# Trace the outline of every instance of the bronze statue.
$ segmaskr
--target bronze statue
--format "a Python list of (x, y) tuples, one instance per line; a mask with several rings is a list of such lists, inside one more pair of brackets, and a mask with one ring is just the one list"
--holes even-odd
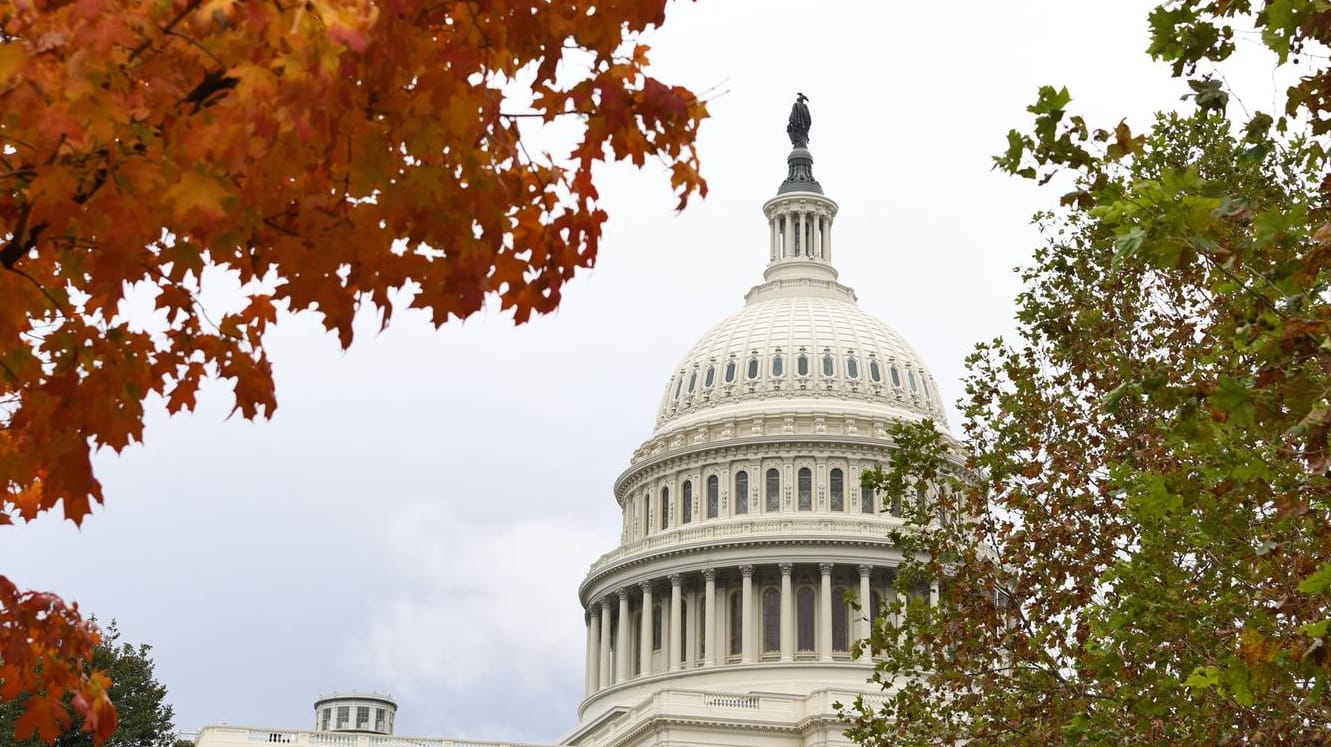
[(786, 130), (794, 148), (807, 148), (811, 123), (811, 115), (805, 102), (809, 100), (802, 92), (797, 94), (797, 99), (792, 108)]

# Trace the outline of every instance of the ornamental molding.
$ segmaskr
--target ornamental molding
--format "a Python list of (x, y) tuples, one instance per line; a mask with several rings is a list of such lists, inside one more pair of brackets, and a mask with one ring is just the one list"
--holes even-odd
[[(866, 533), (859, 536), (844, 534), (839, 536), (817, 535), (779, 535), (768, 537), (741, 537), (719, 541), (704, 539), (662, 547), (641, 549), (632, 554), (611, 552), (594, 562), (579, 588), (579, 597), (585, 605), (604, 594), (613, 594), (616, 586), (627, 594), (627, 586), (642, 581), (631, 578), (618, 578), (610, 589), (599, 589), (595, 595), (591, 589), (607, 585), (607, 580), (631, 574), (635, 570), (660, 561), (699, 558), (703, 560), (721, 550), (785, 547), (816, 547), (829, 551), (836, 548), (880, 551), (886, 554), (876, 566), (890, 569), (901, 560), (899, 549), (885, 533)], [(667, 569), (651, 578), (691, 572), (702, 572), (705, 578), (710, 570), (714, 579), (717, 568), (738, 567), (746, 562), (738, 560), (696, 569)], [(863, 562), (862, 556), (837, 562), (833, 565), (855, 566)], [(758, 560), (765, 565), (779, 561)], [(874, 529), (890, 528), (884, 524)]]

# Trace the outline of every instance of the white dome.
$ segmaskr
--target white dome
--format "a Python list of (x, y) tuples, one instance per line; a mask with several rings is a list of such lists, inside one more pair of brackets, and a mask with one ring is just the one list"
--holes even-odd
[(657, 434), (706, 419), (747, 415), (763, 408), (762, 402), (788, 408), (792, 400), (814, 400), (814, 407), (850, 410), (883, 417), (926, 417), (945, 427), (945, 415), (934, 379), (917, 354), (895, 330), (858, 308), (850, 289), (831, 281), (807, 280), (771, 281), (750, 291), (747, 307), (717, 324), (686, 354), (669, 381), (657, 415)]

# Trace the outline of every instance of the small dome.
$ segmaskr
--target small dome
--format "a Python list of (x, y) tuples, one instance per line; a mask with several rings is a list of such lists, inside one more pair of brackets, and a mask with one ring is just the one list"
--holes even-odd
[(710, 420), (728, 415), (739, 417), (759, 411), (760, 403), (787, 400), (819, 400), (820, 409), (839, 402), (867, 415), (891, 418), (928, 417), (945, 426), (946, 418), (934, 379), (917, 354), (895, 330), (857, 307), (852, 291), (836, 283), (815, 283), (823, 288), (811, 288), (805, 283), (768, 283), (751, 290), (747, 307), (716, 325), (686, 355), (670, 379), (658, 413), (657, 433), (704, 418)]

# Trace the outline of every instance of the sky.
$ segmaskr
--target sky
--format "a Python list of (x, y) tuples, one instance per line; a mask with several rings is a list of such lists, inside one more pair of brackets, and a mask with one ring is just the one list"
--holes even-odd
[[(619, 523), (611, 486), (649, 432), (670, 371), (711, 325), (738, 309), (767, 261), (767, 229), (760, 208), (785, 177), (785, 121), (796, 90), (810, 96), (814, 174), (841, 209), (834, 227), (837, 267), (864, 307), (900, 331), (928, 363), (948, 401), (960, 396), (965, 357), (977, 341), (1011, 333), (1017, 268), (1040, 243), (1029, 216), (1056, 203), (1056, 192), (990, 171), (1008, 128), (1028, 126), (1026, 109), (1041, 84), (1066, 85), (1090, 123), (1111, 126), (1124, 116), (1144, 129), (1153, 110), (1178, 107), (1186, 87), (1145, 55), (1148, 2), (1141, 0), (964, 0), (912, 2), (673, 2), (664, 28), (647, 36), (657, 78), (709, 93), (711, 114), (699, 141), (711, 195), (677, 215), (663, 168), (603, 167), (596, 176), (609, 218), (597, 267), (571, 284), (559, 312), (519, 327), (496, 311), (435, 331), (422, 315), (399, 314), (383, 334), (365, 317), (353, 349), (343, 352), (312, 316), (290, 318), (267, 336), (281, 404), (270, 422), (227, 419), (226, 385), (205, 388), (195, 414), (150, 416), (144, 444), (96, 460), (108, 500), (80, 529), (49, 516), (27, 526), (0, 528), (0, 568), (23, 587), (55, 590), (101, 620), (117, 619), (123, 640), (148, 643), (182, 732), (217, 723), (311, 729), (315, 697), (334, 690), (377, 690), (398, 698), (398, 734), (552, 742), (573, 728), (583, 687), (584, 628), (575, 589), (591, 562), (618, 542)], [(1251, 108), (1271, 111), (1271, 64), (1259, 60), (1242, 70)]]

